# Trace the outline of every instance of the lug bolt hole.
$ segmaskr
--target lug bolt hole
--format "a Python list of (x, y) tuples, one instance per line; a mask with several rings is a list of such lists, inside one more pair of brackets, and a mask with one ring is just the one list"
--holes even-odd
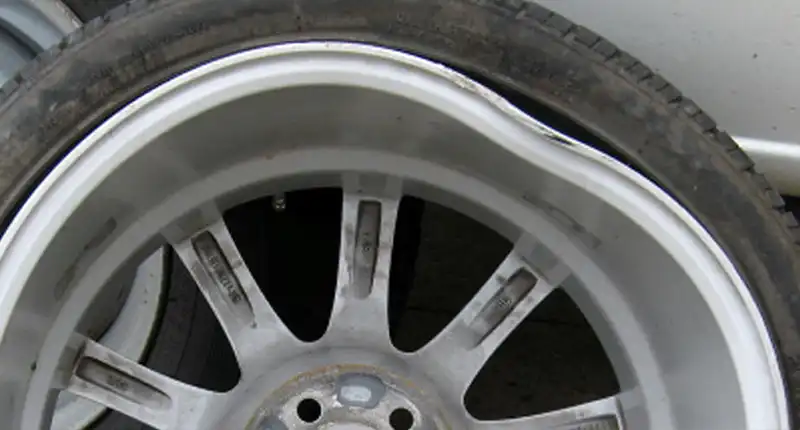
[(403, 408), (398, 408), (393, 411), (390, 415), (389, 420), (392, 429), (397, 430), (410, 430), (414, 424), (414, 417), (412, 413), (407, 409)]
[(313, 399), (307, 398), (300, 401), (297, 407), (297, 415), (303, 422), (308, 423), (312, 423), (316, 421), (321, 417), (322, 413), (322, 407), (318, 401)]

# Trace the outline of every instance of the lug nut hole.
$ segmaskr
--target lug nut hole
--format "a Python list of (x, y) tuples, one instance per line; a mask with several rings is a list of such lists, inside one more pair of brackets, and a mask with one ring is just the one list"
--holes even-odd
[(412, 413), (407, 409), (403, 408), (398, 408), (393, 411), (390, 415), (389, 420), (392, 429), (397, 430), (410, 430), (414, 424), (414, 417)]
[(297, 415), (303, 422), (308, 423), (312, 423), (317, 421), (321, 417), (322, 413), (322, 407), (318, 401), (310, 398), (302, 399), (298, 404), (297, 409)]

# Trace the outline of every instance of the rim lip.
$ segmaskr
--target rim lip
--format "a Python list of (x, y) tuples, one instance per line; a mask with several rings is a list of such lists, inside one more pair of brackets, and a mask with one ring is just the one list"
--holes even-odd
[[(760, 345), (759, 351), (768, 369), (775, 391), (773, 395), (781, 428), (788, 428), (788, 409), (780, 370), (767, 327), (749, 290), (731, 262), (709, 234), (691, 215), (662, 191), (639, 175), (611, 158), (549, 128), (539, 123), (491, 91), (444, 66), (416, 57), (387, 49), (350, 43), (330, 42), (304, 42), (270, 46), (234, 54), (192, 70), (144, 95), (123, 109), (95, 130), (56, 166), (37, 188), (14, 218), (0, 241), (0, 270), (0, 274), (8, 273), (9, 264), (14, 264), (17, 246), (25, 247), (21, 237), (26, 226), (46, 209), (48, 195), (61, 178), (77, 165), (77, 161), (95, 148), (102, 138), (123, 124), (133, 115), (161, 97), (166, 97), (191, 81), (238, 63), (257, 60), (264, 55), (274, 56), (314, 50), (328, 52), (339, 50), (374, 56), (420, 70), (457, 86), (504, 114), (505, 118), (531, 133), (551, 139), (557, 146), (568, 141), (576, 147), (565, 147), (585, 160), (606, 169), (636, 185), (637, 190), (681, 222), (688, 232), (704, 245), (703, 251), (708, 252), (716, 264), (718, 269), (735, 289), (731, 293), (737, 295), (733, 299), (743, 306)], [(9, 283), (13, 286), (0, 293), (0, 326), (5, 332), (16, 297), (20, 297), (22, 284)], [(525, 160), (526, 148), (521, 146), (504, 148)], [(587, 184), (578, 184), (542, 166), (546, 170), (577, 186), (585, 188)], [(615, 208), (624, 211), (620, 202), (603, 199)], [(214, 100), (216, 105), (224, 101)], [(452, 106), (455, 111), (461, 106)]]

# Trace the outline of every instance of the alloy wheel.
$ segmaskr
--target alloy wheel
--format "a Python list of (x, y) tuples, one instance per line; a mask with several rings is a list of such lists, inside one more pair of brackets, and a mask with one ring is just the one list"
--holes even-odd
[[(535, 120), (484, 86), (442, 65), (391, 49), (341, 42), (275, 44), (221, 58), (167, 81), (112, 116), (85, 139), (47, 176), (14, 218), (0, 242), (0, 284), (10, 286), (0, 292), (0, 361), (3, 365), (2, 415), (14, 418), (13, 428), (41, 428), (51, 412), (54, 385), (161, 429), (240, 428), (250, 430), (301, 428), (356, 429), (540, 429), (785, 428), (787, 414), (778, 364), (765, 323), (731, 261), (698, 222), (657, 186), (616, 160)], [(76, 332), (93, 299), (114, 275), (135, 264), (166, 242), (186, 265), (225, 331), (242, 371), (235, 389), (221, 394), (187, 385), (149, 369)], [(221, 216), (224, 210), (259, 196), (315, 187), (340, 187), (343, 195), (339, 269), (333, 309), (325, 336), (315, 342), (300, 342), (282, 322), (250, 274)], [(556, 288), (563, 288), (579, 305), (605, 347), (622, 387), (618, 395), (550, 413), (499, 421), (478, 421), (467, 413), (462, 397), (486, 361), (525, 317)], [(514, 243), (514, 248), (465, 309), (437, 336), (419, 351), (401, 352), (391, 344), (388, 327), (388, 279), (397, 210), (405, 194), (438, 202), (483, 222)], [(47, 285), (63, 285), (62, 294), (42, 296)]]

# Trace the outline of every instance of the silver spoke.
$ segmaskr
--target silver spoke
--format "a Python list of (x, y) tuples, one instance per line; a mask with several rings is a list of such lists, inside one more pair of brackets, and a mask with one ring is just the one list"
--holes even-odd
[(265, 360), (269, 354), (263, 354), (267, 348), (298, 342), (281, 320), (263, 295), (241, 256), (223, 220), (221, 218), (188, 238), (173, 244), (175, 250), (190, 272), (220, 322), (230, 341), (243, 372), (250, 366)]
[(569, 270), (552, 256), (547, 250), (528, 238), (523, 238), (518, 243), (474, 297), (444, 330), (418, 353), (415, 358), (440, 367), (456, 394), (463, 394), (486, 362), (505, 340), (546, 297), (570, 275)]
[(344, 177), (344, 183), (340, 254), (336, 293), (330, 323), (326, 337), (338, 343), (367, 342), (373, 345), (377, 342), (386, 346), (390, 344), (388, 325), (388, 303), (389, 275), (398, 209), (401, 196), (401, 183), (398, 179), (382, 176), (353, 175)]
[(624, 430), (620, 405), (617, 396), (607, 398), (556, 411), (520, 418), (495, 421), (476, 421), (472, 426), (472, 430)]
[(81, 356), (77, 362), (67, 390), (75, 394), (96, 402), (160, 430), (187, 430), (200, 428), (204, 414), (208, 407), (222, 395), (187, 385), (151, 370), (122, 356), (91, 340), (87, 340)]

